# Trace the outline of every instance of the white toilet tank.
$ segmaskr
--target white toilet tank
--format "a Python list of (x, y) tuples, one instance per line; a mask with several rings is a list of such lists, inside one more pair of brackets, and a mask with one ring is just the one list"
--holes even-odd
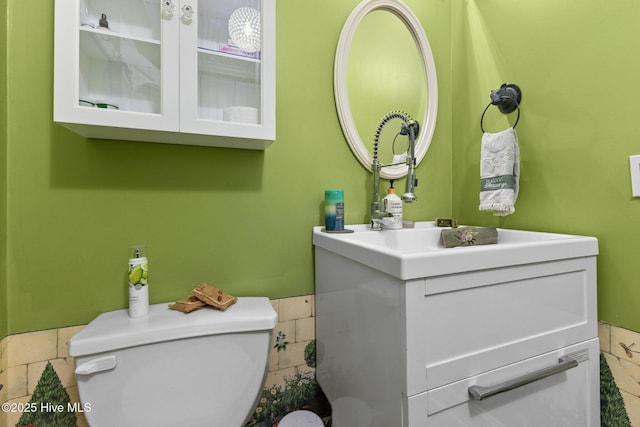
[(91, 427), (171, 427), (182, 426), (241, 427), (254, 409), (266, 375), (271, 333), (279, 320), (268, 298), (241, 298), (225, 312), (204, 308), (188, 314), (168, 309), (167, 304), (152, 305), (147, 316), (140, 318), (130, 318), (126, 309), (101, 314), (69, 341), (69, 354), (75, 357), (76, 375), (80, 398), (85, 408), (85, 415)]

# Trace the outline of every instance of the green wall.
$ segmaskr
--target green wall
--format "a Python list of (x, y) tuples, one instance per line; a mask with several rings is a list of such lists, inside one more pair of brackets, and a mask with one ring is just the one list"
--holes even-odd
[[(6, 144), (0, 143), (0, 157), (6, 153), (8, 167), (4, 181), (4, 162), (0, 162), (0, 201), (7, 203), (0, 212), (0, 231), (7, 245), (6, 253), (0, 253), (0, 302), (0, 335), (86, 323), (101, 312), (127, 307), (126, 275), (128, 246), (146, 243), (150, 260), (150, 292), (152, 304), (186, 297), (194, 282), (205, 280), (237, 295), (262, 295), (274, 298), (314, 293), (311, 228), (322, 223), (323, 189), (339, 187), (345, 189), (346, 223), (363, 223), (368, 215), (371, 177), (350, 152), (340, 128), (333, 98), (333, 60), (341, 27), (358, 0), (277, 0), (277, 141), (264, 152), (119, 141), (85, 140), (52, 122), (53, 26), (53, 0), (8, 0), (8, 27), (1, 37), (7, 39), (7, 99), (2, 102), (7, 115)], [(406, 207), (406, 216), (419, 221), (452, 214), (451, 147), (451, 7), (440, 0), (407, 0), (427, 30), (438, 66), (440, 105), (436, 134), (426, 160), (417, 168), (419, 203)]]
[[(7, 287), (7, 264), (6, 249), (7, 223), (6, 218), (7, 208), (6, 203), (7, 199), (6, 195), (7, 185), (7, 171), (6, 152), (7, 148), (6, 125), (6, 108), (0, 108), (0, 337), (4, 337), (7, 333)], [(7, 4), (5, 0), (0, 0), (0, 106), (6, 106), (6, 85), (7, 81), (6, 76), (7, 60), (6, 56), (7, 28)]]
[[(372, 179), (350, 152), (339, 126), (333, 99), (333, 59), (341, 27), (358, 0), (277, 0), (277, 141), (264, 152), (117, 141), (85, 140), (52, 122), (53, 0), (1, 1), (0, 70), (0, 227), (0, 335), (86, 323), (102, 311), (127, 307), (125, 275), (128, 246), (146, 243), (151, 263), (151, 301), (166, 302), (186, 295), (195, 281), (206, 280), (239, 295), (263, 295), (275, 298), (313, 293), (312, 226), (322, 224), (323, 189), (337, 187), (345, 189), (347, 224), (366, 221)], [(616, 0), (614, 4), (585, 0), (579, 8), (567, 1), (463, 0), (449, 3), (439, 0), (406, 0), (426, 29), (436, 59), (440, 100), (436, 135), (425, 161), (418, 167), (418, 204), (405, 206), (405, 216), (418, 221), (453, 214), (465, 223), (593, 235), (599, 238), (598, 279), (600, 320), (640, 331), (640, 297), (635, 262), (640, 231), (632, 227), (640, 214), (640, 200), (631, 198), (628, 157), (640, 153), (638, 122), (640, 28), (635, 23), (640, 4), (630, 0)], [(502, 219), (477, 211), (480, 137), (479, 119), (492, 91), (504, 82), (517, 83), (523, 90), (522, 116), (517, 127), (522, 157), (521, 191), (515, 214)], [(487, 113), (486, 130), (500, 130), (509, 123), (494, 107)]]
[[(463, 222), (515, 228), (593, 235), (599, 239), (598, 276), (599, 316), (601, 320), (640, 331), (640, 280), (636, 270), (640, 229), (634, 227), (640, 218), (640, 200), (631, 197), (628, 156), (640, 153), (640, 126), (637, 116), (640, 109), (640, 27), (636, 24), (640, 11), (640, 2), (628, 0), (613, 1), (583, 0), (578, 7), (575, 2), (551, 0), (522, 1), (514, 0), (464, 0), (453, 2), (453, 159), (453, 211)], [(521, 191), (514, 215), (501, 219), (477, 211), (480, 137), (479, 118), (489, 99), (489, 92), (505, 82), (518, 84), (523, 92), (521, 119), (516, 128), (521, 150)], [(508, 126), (493, 106), (485, 130), (500, 130)]]

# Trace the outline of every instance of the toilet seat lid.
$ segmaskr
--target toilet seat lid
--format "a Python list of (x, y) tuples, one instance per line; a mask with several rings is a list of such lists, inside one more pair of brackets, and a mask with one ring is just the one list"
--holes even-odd
[(69, 354), (74, 357), (89, 355), (147, 344), (201, 336), (265, 330), (271, 330), (277, 325), (278, 317), (267, 297), (240, 297), (236, 303), (223, 312), (207, 307), (188, 314), (169, 309), (167, 303), (151, 305), (147, 316), (136, 318), (130, 318), (126, 309), (103, 313), (98, 316), (69, 341)]

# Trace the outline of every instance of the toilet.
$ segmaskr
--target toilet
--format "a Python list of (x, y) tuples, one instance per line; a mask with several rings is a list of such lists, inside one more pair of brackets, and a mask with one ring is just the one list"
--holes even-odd
[(242, 427), (255, 408), (266, 374), (272, 331), (279, 320), (268, 298), (240, 297), (236, 303), (224, 312), (206, 307), (188, 314), (168, 309), (167, 304), (151, 305), (148, 316), (140, 318), (130, 318), (126, 309), (101, 314), (69, 341), (69, 354), (75, 358), (78, 391), (86, 419), (91, 427), (172, 427), (179, 426)]

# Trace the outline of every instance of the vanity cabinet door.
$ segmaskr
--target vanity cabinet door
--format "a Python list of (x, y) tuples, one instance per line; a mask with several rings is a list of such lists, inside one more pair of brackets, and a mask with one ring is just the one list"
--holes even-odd
[[(275, 0), (183, 0), (182, 5), (180, 62), (181, 66), (180, 121), (181, 129), (185, 132), (271, 140), (275, 139)], [(184, 10), (189, 7), (190, 16), (185, 19)]]
[(179, 49), (178, 17), (176, 7), (161, 8), (160, 1), (142, 0), (57, 0), (55, 7), (54, 120), (87, 137), (109, 137), (109, 130), (101, 127), (144, 129), (166, 131), (178, 131), (179, 127), (179, 69), (175, 57)]

